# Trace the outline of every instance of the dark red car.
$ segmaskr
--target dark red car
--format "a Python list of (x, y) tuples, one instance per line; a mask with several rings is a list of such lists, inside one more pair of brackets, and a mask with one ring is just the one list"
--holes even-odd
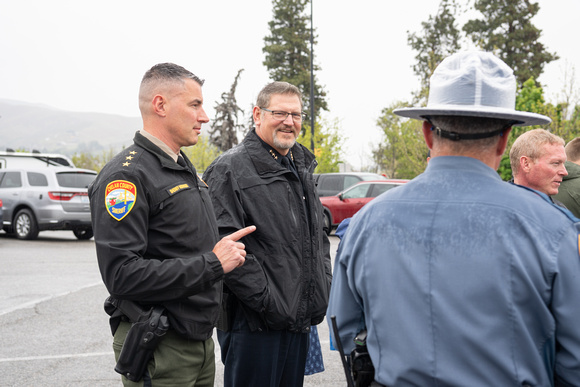
[(389, 179), (385, 180), (363, 181), (348, 188), (334, 196), (320, 197), (320, 200), (324, 208), (325, 222), (325, 227), (328, 233), (345, 219), (351, 217), (366, 204), (379, 195), (391, 189), (404, 184), (410, 180), (403, 179)]

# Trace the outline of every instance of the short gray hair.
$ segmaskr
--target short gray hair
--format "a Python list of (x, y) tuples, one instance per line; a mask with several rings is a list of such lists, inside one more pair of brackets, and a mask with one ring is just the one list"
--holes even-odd
[(269, 106), (272, 95), (296, 95), (299, 99), (302, 107), (303, 105), (302, 94), (299, 88), (287, 82), (276, 81), (268, 84), (262, 89), (258, 95), (256, 105), (261, 108), (265, 108)]

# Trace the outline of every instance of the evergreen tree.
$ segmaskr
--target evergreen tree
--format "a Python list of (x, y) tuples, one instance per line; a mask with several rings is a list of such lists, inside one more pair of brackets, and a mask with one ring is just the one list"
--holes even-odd
[(529, 78), (537, 79), (541, 74), (545, 65), (560, 58), (555, 54), (549, 53), (539, 41), (542, 32), (532, 24), (531, 19), (539, 12), (539, 5), (528, 0), (475, 0), (474, 8), (483, 14), (483, 19), (473, 19), (468, 21), (463, 28), (466, 33), (478, 47), (484, 50), (493, 52), (514, 70), (520, 89)]
[(429, 80), (435, 69), (444, 58), (460, 50), (461, 31), (457, 28), (455, 15), (459, 12), (459, 7), (455, 0), (442, 0), (439, 6), (438, 13), (434, 16), (430, 15), (427, 21), (421, 23), (422, 27), (421, 35), (407, 32), (408, 38), (407, 40), (412, 49), (417, 52), (415, 58), (417, 63), (413, 65), (413, 72), (420, 78), (421, 88), (418, 92), (414, 93), (414, 104), (425, 103), (428, 95)]
[(237, 104), (235, 94), (240, 75), (243, 69), (240, 69), (237, 74), (229, 92), (225, 92), (221, 94), (222, 102), (216, 104), (215, 110), (216, 114), (211, 126), (210, 135), (210, 143), (218, 148), (219, 151), (225, 151), (238, 144), (237, 131), (243, 127), (238, 124), (238, 113), (244, 112)]
[[(516, 109), (548, 115), (554, 121), (546, 128), (568, 141), (580, 134), (580, 108), (573, 104), (574, 98), (572, 85), (567, 91), (567, 100), (554, 106), (544, 103), (542, 87), (535, 82), (542, 72), (544, 65), (559, 58), (554, 54), (549, 53), (539, 41), (541, 33), (530, 21), (539, 12), (539, 5), (528, 0), (474, 0), (474, 8), (483, 15), (482, 19), (471, 19), (461, 28), (466, 34), (480, 49), (493, 52), (510, 66), (514, 71), (520, 92), (516, 101)], [(437, 13), (422, 24), (422, 34), (408, 33), (408, 43), (417, 53), (413, 69), (421, 82), (421, 90), (414, 95), (414, 102), (409, 105), (425, 104), (428, 93), (428, 82), (434, 70), (442, 60), (460, 49), (461, 34), (456, 25), (456, 16), (462, 11), (455, 0), (442, 0)], [(384, 109), (377, 123), (385, 137), (373, 152), (375, 163), (391, 177), (412, 177), (421, 172), (425, 165), (425, 157), (423, 141), (416, 133), (421, 133), (420, 126), (414, 124), (415, 120), (402, 121), (391, 114), (394, 106)], [(508, 180), (511, 176), (508, 153), (515, 138), (529, 128), (516, 127), (512, 130), (507, 149), (498, 171), (504, 180)], [(473, 1), (465, 1), (467, 6)], [(408, 105), (399, 102), (398, 106)]]
[[(308, 20), (310, 16), (305, 14), (305, 7), (309, 0), (273, 0), (273, 19), (269, 23), (270, 35), (265, 37), (263, 51), (266, 55), (263, 63), (269, 71), (270, 78), (275, 81), (286, 81), (298, 87), (303, 94), (304, 110), (310, 118), (310, 47), (310, 30)], [(328, 110), (327, 103), (325, 99), (326, 93), (321, 86), (317, 84), (316, 77), (314, 77), (314, 115), (318, 118), (320, 110)], [(314, 63), (313, 68), (315, 73), (321, 69)], [(316, 36), (312, 42), (316, 45)]]

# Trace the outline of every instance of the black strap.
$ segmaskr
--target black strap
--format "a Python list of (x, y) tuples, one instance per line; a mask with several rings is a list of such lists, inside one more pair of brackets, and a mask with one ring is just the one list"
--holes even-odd
[(149, 316), (151, 311), (154, 307), (146, 308), (139, 305), (132, 301), (126, 300), (119, 300), (111, 296), (106, 300), (109, 302), (121, 311), (132, 323), (137, 322), (144, 321)]
[(438, 136), (449, 139), (453, 141), (466, 140), (470, 140), (487, 138), (497, 136), (507, 128), (503, 128), (495, 131), (490, 132), (478, 133), (458, 133), (445, 130), (438, 127), (432, 126)]
[(453, 141), (468, 140), (473, 140), (493, 137), (500, 134), (509, 128), (518, 123), (518, 121), (510, 121), (500, 129), (491, 132), (469, 133), (459, 133), (450, 131), (434, 126), (429, 117), (425, 117), (427, 121), (431, 124), (432, 128), (436, 133), (440, 137), (448, 139)]

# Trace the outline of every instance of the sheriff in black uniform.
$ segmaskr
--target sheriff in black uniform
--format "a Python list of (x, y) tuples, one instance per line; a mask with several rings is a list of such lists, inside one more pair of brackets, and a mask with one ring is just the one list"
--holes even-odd
[[(245, 259), (244, 245), (237, 240), (256, 228), (248, 227), (220, 240), (213, 209), (206, 184), (199, 179), (194, 168), (179, 148), (196, 144), (202, 123), (209, 122), (202, 105), (201, 80), (181, 66), (167, 63), (154, 66), (145, 74), (140, 87), (139, 102), (144, 128), (134, 136), (134, 144), (121, 152), (105, 166), (89, 189), (93, 226), (98, 260), (103, 280), (113, 300), (125, 301), (147, 310), (152, 306), (162, 307), (171, 327), (155, 351), (142, 380), (136, 383), (123, 376), (123, 383), (128, 386), (137, 385), (153, 386), (178, 385), (213, 386), (215, 371), (213, 340), (211, 336), (219, 315), (218, 308), (221, 301), (221, 285), (224, 274), (243, 264)], [(120, 308), (110, 310), (115, 352), (117, 359), (133, 319)]]

